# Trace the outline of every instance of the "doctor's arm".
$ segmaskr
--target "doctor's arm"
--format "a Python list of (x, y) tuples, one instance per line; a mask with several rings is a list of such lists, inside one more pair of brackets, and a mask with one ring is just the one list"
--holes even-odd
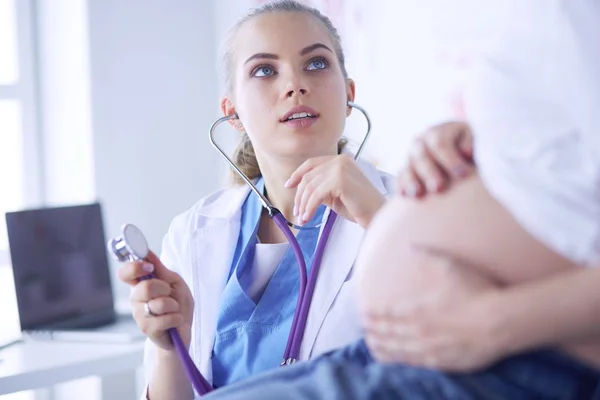
[[(193, 399), (192, 388), (178, 355), (166, 331), (170, 328), (177, 328), (185, 345), (189, 348), (191, 332), (191, 317), (193, 310), (193, 300), (185, 282), (177, 273), (166, 268), (155, 254), (150, 252), (147, 258), (147, 262), (133, 262), (124, 264), (119, 271), (120, 278), (132, 286), (130, 297), (132, 302), (133, 316), (140, 330), (148, 337), (145, 348), (144, 360), (146, 376), (148, 384), (142, 398), (154, 400), (173, 399)], [(148, 280), (138, 280), (152, 271), (156, 278)]]
[[(164, 265), (179, 266), (172, 225), (162, 243), (161, 260), (151, 251), (147, 257), (147, 262), (132, 262), (123, 264), (119, 271), (120, 279), (132, 287), (130, 298), (134, 318), (139, 328), (147, 337), (144, 356), (144, 366), (147, 383), (142, 399), (160, 400), (171, 399), (194, 399), (194, 394), (189, 380), (167, 333), (167, 329), (173, 327), (178, 329), (183, 342), (188, 348), (191, 341), (191, 327), (194, 304), (190, 289), (179, 274)], [(140, 281), (139, 278), (147, 275), (151, 272), (155, 273), (154, 279)], [(148, 315), (147, 310), (152, 314)]]

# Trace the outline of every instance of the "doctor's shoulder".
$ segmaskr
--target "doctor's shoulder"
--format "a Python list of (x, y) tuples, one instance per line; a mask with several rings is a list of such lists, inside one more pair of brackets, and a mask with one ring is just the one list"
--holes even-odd
[(371, 162), (364, 159), (359, 158), (356, 162), (361, 170), (378, 191), (387, 198), (393, 195), (395, 190), (396, 178), (394, 175), (377, 168), (377, 166)]
[(393, 175), (384, 171), (378, 170), (379, 173), (384, 187), (385, 187), (385, 193), (383, 193), (386, 198), (390, 197), (394, 194), (395, 190), (396, 181), (396, 177)]
[(198, 229), (204, 227), (201, 225), (212, 219), (221, 219), (230, 218), (240, 211), (243, 202), (249, 191), (245, 185), (232, 185), (211, 193), (197, 201), (193, 206), (173, 218), (168, 229), (167, 236), (182, 238)]

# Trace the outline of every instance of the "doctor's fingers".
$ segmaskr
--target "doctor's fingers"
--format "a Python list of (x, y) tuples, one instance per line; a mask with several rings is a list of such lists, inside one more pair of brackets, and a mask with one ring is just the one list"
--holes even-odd
[[(295, 202), (297, 209), (300, 222), (305, 223), (311, 219), (319, 206), (323, 204), (331, 208), (335, 208), (334, 205), (338, 206), (335, 211), (339, 214), (343, 205), (341, 201), (342, 197), (353, 198), (361, 198), (366, 189), (365, 185), (371, 185), (364, 177), (364, 185), (352, 185), (349, 183), (364, 176), (351, 159), (335, 159), (337, 160), (322, 165), (305, 175), (297, 190)], [(350, 191), (359, 186), (361, 193), (346, 193)]]
[[(321, 157), (309, 160), (296, 171), (298, 171), (304, 168), (302, 175), (298, 175), (299, 179), (296, 184), (297, 188), (294, 201), (294, 215), (298, 220), (301, 223), (306, 210), (304, 209), (303, 200), (306, 195), (306, 191), (310, 192), (314, 190), (317, 180), (325, 174), (331, 171), (335, 164), (334, 159), (329, 157), (327, 162), (322, 162), (325, 157)], [(309, 170), (306, 166), (311, 166)]]
[(437, 129), (430, 130), (424, 135), (423, 139), (429, 153), (446, 174), (455, 178), (462, 178), (471, 174), (474, 169), (471, 160), (471, 155), (467, 149), (463, 152), (461, 145), (472, 149), (472, 144), (471, 135), (467, 135), (468, 126), (460, 122), (455, 124), (447, 124)]
[(316, 175), (303, 187), (300, 194), (300, 198), (298, 206), (298, 219), (301, 224), (308, 222), (314, 215), (318, 207), (322, 204), (332, 207), (335, 200), (334, 192), (332, 189), (335, 185), (334, 178), (330, 176)]
[(137, 320), (140, 317), (147, 317), (149, 311), (151, 314), (151, 316), (157, 316), (175, 313), (179, 313), (180, 309), (179, 303), (174, 299), (170, 297), (158, 297), (160, 298), (155, 298), (148, 301), (140, 302), (136, 302), (133, 308), (134, 316)]
[(171, 286), (167, 282), (157, 279), (148, 279), (140, 282), (131, 289), (130, 296), (130, 300), (133, 302), (146, 302), (153, 299), (163, 297), (173, 297), (174, 292)]
[(314, 169), (321, 165), (330, 161), (339, 156), (322, 156), (313, 158), (307, 160), (296, 169), (285, 184), (285, 188), (293, 188), (297, 186), (302, 180), (305, 175)]
[(156, 277), (161, 280), (165, 281), (170, 284), (177, 284), (182, 282), (183, 280), (179, 274), (172, 270), (166, 267), (162, 262), (159, 257), (155, 255), (152, 251), (149, 251), (146, 257), (146, 261), (150, 263), (154, 266), (154, 273)]
[[(365, 185), (371, 185), (354, 160), (347, 155), (340, 155), (329, 158), (329, 161), (320, 165), (304, 175), (297, 189), (295, 200), (295, 207), (300, 218), (305, 217), (308, 221), (312, 216), (312, 214), (321, 203), (321, 201), (327, 197), (331, 199), (329, 203), (343, 195), (349, 190), (355, 189), (355, 186), (347, 184), (353, 180), (362, 180)], [(312, 204), (312, 210), (307, 209), (307, 202), (314, 192), (321, 192), (321, 196), (318, 200), (317, 204)], [(350, 193), (348, 197), (354, 196)], [(327, 186), (323, 187), (324, 182)], [(327, 195), (323, 194), (327, 191)], [(326, 204), (330, 206), (333, 204)]]
[(166, 283), (175, 284), (182, 282), (181, 276), (177, 273), (165, 267), (155, 255), (150, 252), (147, 257), (147, 261), (124, 262), (118, 270), (118, 275), (119, 279), (130, 286), (134, 286), (139, 282), (141, 278), (148, 276), (149, 274), (153, 274), (153, 277), (168, 282)]
[[(178, 313), (171, 313), (160, 315), (159, 314), (147, 316), (144, 311), (142, 307), (140, 310), (134, 313), (134, 318), (139, 328), (145, 335), (154, 340), (155, 340), (164, 335), (166, 330), (172, 328), (178, 328), (183, 325), (184, 325), (185, 321), (182, 315)], [(143, 303), (139, 305), (143, 307)], [(154, 310), (152, 310), (153, 314)]]
[(120, 280), (129, 285), (133, 286), (138, 283), (139, 279), (147, 276), (155, 271), (154, 265), (148, 262), (142, 261), (135, 261), (133, 262), (127, 262), (122, 264), (118, 270), (118, 276)]

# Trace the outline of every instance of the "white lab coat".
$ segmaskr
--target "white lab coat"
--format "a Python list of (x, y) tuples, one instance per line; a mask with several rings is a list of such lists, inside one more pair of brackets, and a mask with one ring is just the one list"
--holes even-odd
[[(206, 379), (212, 383), (211, 356), (222, 292), (226, 283), (241, 226), (241, 207), (250, 189), (246, 185), (221, 190), (202, 199), (190, 209), (173, 220), (164, 238), (161, 259), (166, 266), (178, 272), (189, 285), (195, 301), (195, 305), (190, 354)], [(320, 271), (309, 313), (305, 332), (300, 352), (300, 359), (305, 360), (351, 343), (362, 336), (356, 311), (352, 267), (362, 240), (364, 231), (359, 225), (339, 217), (335, 223), (324, 254)], [(365, 161), (358, 161), (359, 166), (365, 175), (378, 191), (387, 197), (392, 191), (392, 178)], [(155, 346), (147, 339), (144, 359), (146, 379), (150, 377), (153, 365)]]

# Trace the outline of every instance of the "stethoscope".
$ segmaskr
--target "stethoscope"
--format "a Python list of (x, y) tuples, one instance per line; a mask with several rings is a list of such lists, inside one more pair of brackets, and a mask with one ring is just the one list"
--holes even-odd
[[(290, 244), (298, 264), (300, 279), (299, 294), (293, 319), (281, 366), (294, 364), (299, 357), (300, 347), (306, 326), (307, 318), (315, 287), (324, 251), (337, 215), (332, 209), (329, 213), (314, 254), (310, 275), (307, 277), (305, 260), (298, 242), (289, 227), (300, 230), (319, 228), (323, 222), (310, 226), (299, 226), (287, 220), (279, 210), (273, 206), (255, 185), (235, 164), (214, 140), (214, 132), (219, 125), (227, 120), (240, 119), (236, 113), (218, 119), (211, 126), (209, 132), (209, 140), (231, 167), (244, 181), (259, 198), (262, 205), (268, 212), (269, 216), (281, 230)], [(149, 248), (142, 232), (132, 224), (125, 224), (121, 229), (121, 236), (108, 240), (108, 249), (120, 262), (144, 260), (148, 256)], [(197, 393), (203, 395), (213, 390), (212, 386), (202, 375), (195, 365), (184, 345), (178, 332), (174, 327), (167, 331), (182, 362), (187, 375)], [(355, 161), (359, 157), (370, 135), (371, 127), (371, 121), (366, 111), (361, 107), (349, 101), (347, 106), (360, 110), (367, 122), (367, 131), (359, 147), (354, 156)], [(154, 274), (150, 274), (139, 279), (144, 280), (155, 278)]]

